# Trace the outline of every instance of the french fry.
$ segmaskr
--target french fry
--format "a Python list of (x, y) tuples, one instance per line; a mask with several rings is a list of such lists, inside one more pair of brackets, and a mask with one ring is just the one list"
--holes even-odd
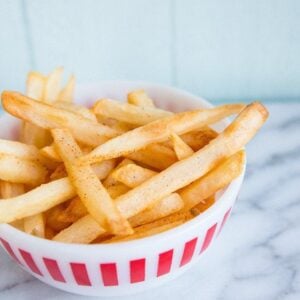
[[(63, 230), (53, 237), (53, 240), (68, 243), (90, 243), (97, 238), (102, 238), (102, 235), (106, 236), (108, 234), (106, 230), (102, 227), (89, 215), (82, 216), (79, 220), (79, 215), (85, 213), (78, 206), (75, 211), (80, 213), (77, 215), (73, 214), (73, 219), (72, 217), (73, 224), (67, 228)], [(156, 220), (155, 214), (157, 214), (161, 217), (167, 216), (173, 212), (179, 210), (183, 207), (183, 203), (180, 197), (175, 196), (172, 194), (164, 198), (155, 202), (151, 208), (140, 213), (140, 216), (132, 219), (132, 221), (135, 226), (140, 225), (144, 222)], [(150, 223), (159, 226), (157, 225), (165, 224), (169, 221), (179, 220), (177, 214), (172, 214), (169, 219), (164, 218), (156, 221), (160, 223)], [(180, 213), (180, 217), (190, 215), (189, 211), (188, 212)], [(83, 229), (82, 226), (86, 226), (88, 228), (89, 234), (85, 235), (84, 227)], [(121, 212), (125, 217), (127, 213), (125, 210)], [(73, 205), (80, 206), (77, 202)], [(163, 208), (162, 212), (158, 211)], [(69, 212), (73, 213), (70, 209)]]
[(122, 103), (114, 100), (108, 99), (103, 99), (96, 102), (93, 109), (94, 113), (101, 115), (131, 124), (139, 125), (144, 125), (153, 121), (172, 115), (172, 113), (167, 111), (162, 110), (154, 107), (141, 107), (134, 105), (126, 103)]
[[(51, 142), (51, 137), (48, 131), (33, 124), (25, 122), (23, 122), (21, 129), (20, 140), (28, 144), (34, 145), (40, 148), (45, 146)], [(44, 101), (44, 91), (46, 82), (46, 78), (42, 75), (36, 72), (29, 72), (26, 85), (26, 92), (27, 96), (38, 101)]]
[(215, 203), (215, 199), (214, 195), (211, 196), (207, 198), (208, 199), (203, 200), (196, 205), (192, 208), (191, 207), (190, 211), (194, 217), (200, 214), (206, 210)]
[(245, 152), (242, 150), (231, 156), (202, 177), (198, 179), (189, 185), (183, 188), (179, 193), (183, 199), (185, 203), (185, 210), (188, 210), (209, 197), (213, 195), (219, 190), (227, 186), (229, 183), (240, 175), (244, 167), (245, 163)]
[(177, 158), (175, 152), (171, 149), (163, 145), (159, 144), (151, 144), (145, 148), (127, 155), (128, 158), (148, 166), (154, 168), (158, 170), (163, 170), (165, 169), (177, 161)]
[(14, 183), (22, 183), (32, 185), (38, 185), (45, 182), (47, 171), (44, 166), (39, 163), (40, 162), (26, 160), (10, 155), (4, 154), (0, 154), (0, 179), (6, 181)]
[(167, 223), (163, 225), (155, 226), (149, 228), (148, 224), (135, 228), (135, 233), (131, 235), (124, 237), (114, 237), (104, 242), (105, 243), (109, 243), (124, 242), (143, 238), (169, 230), (182, 224), (186, 221), (184, 220), (179, 220), (171, 223)]
[(181, 197), (176, 193), (174, 193), (164, 198), (160, 201), (155, 202), (153, 206), (134, 216), (128, 219), (132, 227), (140, 226), (141, 225), (152, 222), (156, 220), (167, 216), (179, 211), (180, 210), (184, 207), (184, 203)]
[(61, 89), (57, 98), (58, 101), (68, 103), (72, 103), (73, 101), (75, 85), (75, 77), (72, 75), (69, 79), (67, 83), (63, 89)]
[(96, 116), (87, 108), (83, 106), (77, 105), (72, 103), (60, 101), (58, 101), (53, 103), (53, 106), (57, 108), (69, 111), (73, 113), (75, 113), (83, 117), (92, 121), (93, 122), (98, 122)]
[(45, 228), (45, 238), (50, 240), (57, 234), (51, 227), (47, 226)]
[(29, 234), (31, 234), (38, 237), (44, 238), (45, 236), (45, 222), (44, 217), (42, 213), (41, 213), (25, 218), (24, 219), (24, 231)]
[(218, 133), (212, 129), (207, 126), (204, 127), (200, 129), (202, 130), (192, 131), (184, 134), (180, 136), (183, 141), (191, 147), (194, 151), (198, 151), (199, 149), (203, 147), (207, 144), (212, 140), (217, 137)]
[(0, 223), (8, 223), (30, 216), (43, 212), (49, 209), (74, 197), (75, 197), (76, 193), (73, 187), (68, 178), (63, 178), (61, 179), (44, 184), (22, 195), (14, 197), (0, 201)]
[(155, 106), (152, 99), (148, 96), (144, 90), (136, 90), (134, 91), (129, 93), (127, 97), (127, 101), (130, 105), (131, 104), (142, 107), (155, 107)]
[(102, 124), (110, 127), (118, 131), (125, 132), (126, 132), (136, 127), (131, 124), (110, 118), (100, 115), (96, 115), (97, 121)]
[(12, 183), (4, 181), (0, 181), (0, 190), (1, 198), (5, 199), (13, 197), (24, 194), (25, 192), (24, 185), (19, 183)]
[(67, 208), (60, 213), (58, 217), (58, 222), (68, 223), (72, 223), (83, 217), (88, 214), (88, 212), (86, 208), (81, 201), (79, 197), (75, 197), (74, 200), (73, 198), (67, 207)]
[(60, 157), (55, 148), (54, 144), (52, 144), (52, 145), (44, 147), (40, 150), (40, 153), (46, 158), (50, 159), (55, 162), (60, 162), (62, 161)]
[(223, 160), (227, 158), (243, 148), (251, 139), (263, 124), (268, 117), (268, 113), (262, 104), (255, 102), (246, 107), (230, 125), (217, 137), (206, 146), (195, 153), (191, 156), (174, 164), (167, 169), (156, 175), (137, 187), (125, 194), (119, 197), (115, 200), (121, 212), (126, 211), (126, 217), (130, 217), (140, 212), (150, 206), (155, 200), (160, 199), (185, 186), (196, 180), (218, 165)]
[(96, 239), (100, 235), (105, 233), (105, 229), (99, 225), (100, 224), (89, 215), (86, 215), (75, 222), (67, 228), (61, 231), (56, 235), (52, 238), (55, 241), (67, 243), (77, 243), (81, 244), (89, 243)]
[(193, 149), (182, 140), (178, 135), (173, 133), (172, 135), (171, 133), (171, 139), (174, 149), (175, 152), (178, 159), (179, 160), (185, 159), (186, 158), (190, 156), (194, 153)]
[(44, 101), (51, 103), (52, 102), (56, 101), (58, 97), (60, 92), (62, 76), (63, 72), (63, 68), (62, 67), (58, 67), (51, 72), (47, 78), (45, 85), (44, 93), (43, 97)]
[[(24, 194), (25, 191), (24, 186), (23, 184), (13, 183), (2, 181), (0, 181), (0, 191), (1, 197), (2, 199), (6, 199)], [(11, 225), (18, 229), (22, 231), (24, 231), (24, 220), (22, 219), (18, 220), (16, 220), (10, 223), (10, 225)]]
[(121, 167), (113, 171), (111, 175), (115, 180), (120, 182), (131, 188), (133, 188), (139, 185), (156, 174), (158, 173), (156, 172), (142, 167), (135, 164), (128, 164), (126, 165)]
[(103, 185), (107, 188), (114, 185), (118, 184), (118, 181), (112, 177), (113, 173), (113, 172), (124, 166), (126, 166), (128, 164), (134, 164), (134, 162), (132, 160), (125, 158), (117, 165), (115, 169), (110, 172), (107, 177), (103, 182)]
[(21, 159), (36, 161), (40, 161), (43, 160), (41, 156), (38, 148), (33, 145), (28, 145), (20, 142), (7, 140), (0, 139), (0, 154), (5, 154), (12, 155)]
[(55, 180), (63, 178), (67, 176), (67, 172), (66, 171), (63, 162), (61, 165), (60, 163), (52, 173), (50, 176), (50, 180)]
[(27, 77), (26, 88), (26, 93), (28, 97), (35, 99), (39, 101), (43, 101), (44, 88), (46, 80), (45, 76), (37, 72), (29, 72)]
[(117, 183), (117, 184), (112, 185), (108, 187), (107, 186), (107, 191), (111, 198), (114, 199), (118, 197), (119, 196), (124, 194), (130, 190), (130, 188), (125, 185), (121, 183)]
[(99, 224), (113, 233), (123, 235), (132, 233), (131, 227), (126, 219), (121, 214), (113, 202), (111, 198), (89, 165), (84, 166), (80, 166), (75, 162), (82, 154), (80, 148), (79, 148), (69, 130), (65, 129), (54, 129), (51, 131), (54, 139), (56, 148), (64, 162), (68, 174), (80, 198), (90, 214)]
[[(150, 123), (138, 128), (132, 130), (110, 140), (99, 146), (89, 154), (81, 158), (81, 161), (87, 163), (91, 163), (111, 158), (127, 155), (146, 147), (150, 144), (162, 142), (168, 139), (171, 134), (175, 133), (180, 135), (190, 131), (196, 130), (206, 125), (213, 124), (230, 115), (238, 112), (245, 106), (240, 104), (235, 104), (231, 105), (225, 105), (210, 109), (204, 109), (186, 112), (173, 115)], [(6, 99), (5, 95), (3, 98)]]
[(2, 92), (2, 104), (5, 110), (16, 117), (32, 123), (43, 128), (48, 129), (61, 128), (59, 127), (69, 128), (76, 139), (81, 143), (92, 146), (96, 146), (121, 133), (108, 127), (92, 121), (69, 111), (56, 108), (51, 105), (44, 103), (40, 103), (29, 98), (19, 93), (13, 92)]
[(58, 232), (68, 227), (71, 223), (70, 221), (65, 218), (65, 210), (63, 205), (64, 203), (61, 204), (52, 208), (45, 213), (46, 217), (46, 225), (51, 228), (55, 231)]

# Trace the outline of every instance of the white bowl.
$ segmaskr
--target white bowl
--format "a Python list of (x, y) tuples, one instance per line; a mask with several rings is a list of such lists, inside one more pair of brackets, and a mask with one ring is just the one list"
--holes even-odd
[[(218, 193), (216, 201), (213, 205), (200, 215), (178, 227), (156, 235), (137, 240), (113, 244), (95, 245), (65, 244), (35, 237), (24, 233), (7, 224), (0, 225), (0, 240), (4, 249), (21, 267), (43, 282), (60, 289), (77, 294), (99, 296), (117, 296), (139, 292), (158, 285), (168, 281), (184, 272), (201, 258), (206, 259), (203, 255), (218, 236), (228, 218), (243, 181), (244, 172), (225, 189)], [(129, 91), (142, 88), (153, 98), (159, 107), (175, 111), (179, 111), (203, 107), (211, 107), (212, 105), (203, 99), (177, 89), (152, 83), (119, 81), (104, 81), (99, 83), (82, 86), (76, 91), (76, 102), (85, 105), (91, 105), (97, 98), (106, 97), (123, 100)], [(0, 117), (1, 132), (0, 138), (13, 138), (17, 129), (18, 124), (17, 120), (5, 114)], [(222, 129), (227, 124), (224, 122), (218, 125), (218, 129)]]

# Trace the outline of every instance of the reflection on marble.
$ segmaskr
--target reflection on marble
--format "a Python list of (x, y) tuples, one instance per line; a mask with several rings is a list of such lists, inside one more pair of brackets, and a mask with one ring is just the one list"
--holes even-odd
[[(300, 153), (300, 104), (273, 104), (269, 106), (271, 116), (265, 127), (248, 147), (248, 166), (246, 178), (238, 202), (234, 208), (233, 213), (221, 236), (198, 264), (181, 277), (164, 286), (144, 293), (122, 298), (123, 300), (178, 299), (222, 299), (227, 300), (238, 299), (269, 300), (267, 299), (293, 300), (300, 299)], [(1, 248), (0, 253), (0, 299), (82, 299), (83, 297), (68, 294), (45, 285), (24, 272), (11, 262)]]

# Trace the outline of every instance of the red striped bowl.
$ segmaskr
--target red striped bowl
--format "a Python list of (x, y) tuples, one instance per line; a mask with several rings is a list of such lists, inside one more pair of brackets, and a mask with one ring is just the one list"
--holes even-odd
[[(206, 211), (192, 220), (176, 228), (154, 236), (132, 241), (114, 244), (96, 245), (86, 245), (64, 244), (34, 237), (26, 234), (6, 224), (0, 225), (0, 243), (9, 255), (24, 269), (43, 282), (63, 290), (84, 295), (107, 296), (116, 296), (134, 293), (159, 285), (179, 275), (195, 263), (212, 244), (222, 230), (228, 218), (242, 183), (244, 173), (218, 195), (216, 203)], [(209, 103), (202, 99), (177, 89), (154, 84), (140, 82), (110, 81), (81, 87), (76, 93), (77, 102), (88, 105), (100, 97), (109, 97), (119, 99), (124, 99), (129, 91), (138, 88), (143, 88), (154, 98), (160, 107), (176, 111), (202, 107), (212, 107)], [(1, 138), (12, 138), (16, 131), (16, 120), (7, 116), (1, 116), (0, 124), (6, 124), (2, 127)], [(225, 126), (224, 122), (218, 125), (219, 129)]]

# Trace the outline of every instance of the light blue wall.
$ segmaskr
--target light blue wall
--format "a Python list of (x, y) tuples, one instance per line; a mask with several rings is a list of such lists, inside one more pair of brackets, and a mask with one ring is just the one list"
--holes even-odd
[(0, 0), (0, 89), (23, 89), (25, 76), (28, 70), (33, 69), (48, 72), (58, 65), (64, 65), (67, 70), (76, 74), (79, 82), (94, 81), (100, 79), (136, 79), (160, 82), (181, 87), (211, 100), (222, 101), (249, 100), (255, 98), (284, 101), (300, 99), (300, 0), (294, 0), (160, 0), (54, 0), (50, 1), (44, 0)]

